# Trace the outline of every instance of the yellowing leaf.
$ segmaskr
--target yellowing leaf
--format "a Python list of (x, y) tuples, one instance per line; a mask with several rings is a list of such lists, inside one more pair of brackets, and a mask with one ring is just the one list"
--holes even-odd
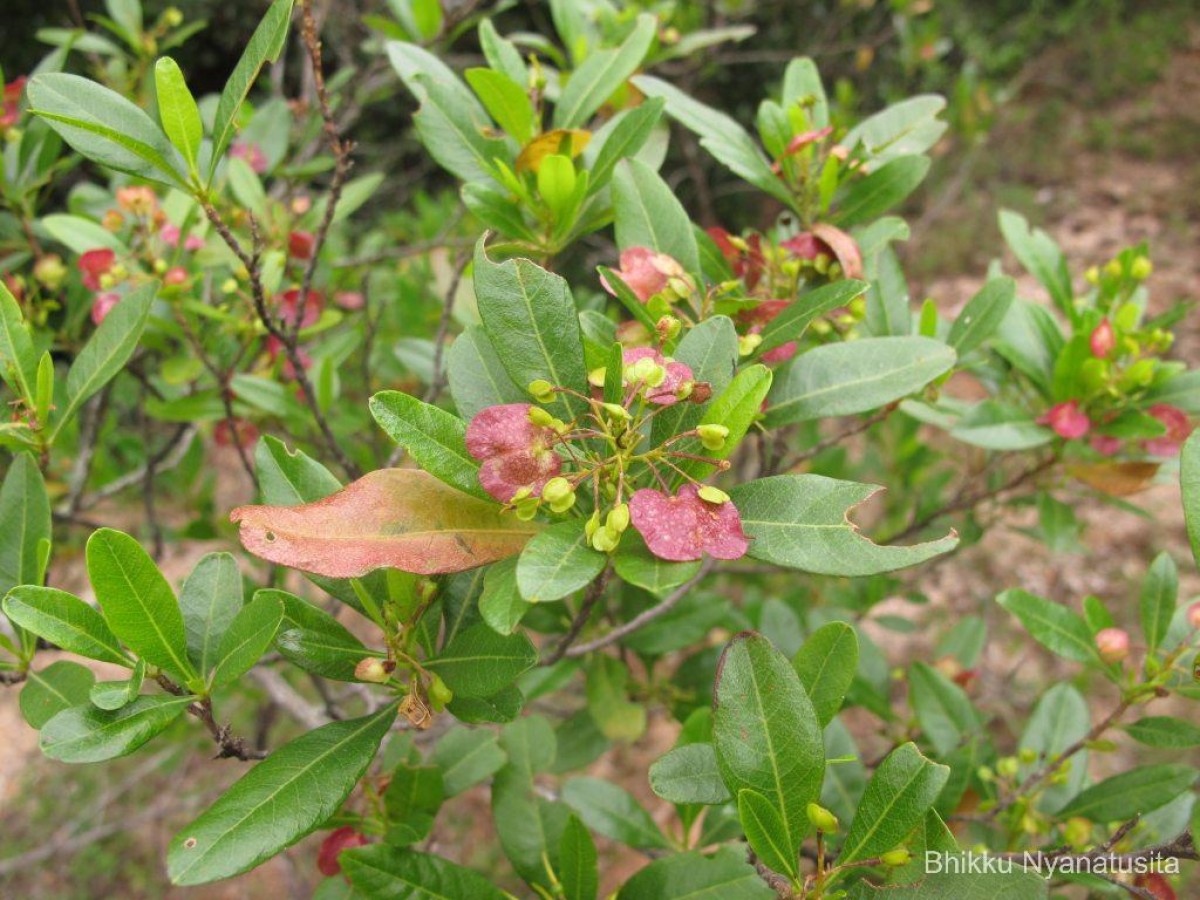
[(515, 166), (517, 174), (526, 171), (538, 172), (543, 158), (552, 154), (563, 154), (573, 159), (581, 154), (591, 140), (591, 132), (580, 129), (555, 129), (536, 137), (523, 148), (517, 158)]
[(1121, 497), (1135, 494), (1147, 488), (1160, 467), (1158, 463), (1131, 461), (1129, 462), (1109, 462), (1072, 464), (1068, 468), (1068, 472), (1072, 477), (1097, 490), (1108, 495)]
[(328, 577), (339, 578), (360, 577), (378, 568), (391, 567), (418, 574), (439, 574), (471, 569), (517, 554), (541, 526), (522, 522), (493, 503), (457, 491), (427, 473), (413, 469), (386, 469), (375, 471), (322, 500), (297, 506), (243, 506), (231, 512), (231, 520), (240, 523), (242, 543), (249, 551), (269, 561)]

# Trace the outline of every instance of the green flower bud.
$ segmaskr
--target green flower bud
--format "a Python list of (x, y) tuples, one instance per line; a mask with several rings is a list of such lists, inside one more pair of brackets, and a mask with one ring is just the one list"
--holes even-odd
[(681, 328), (681, 324), (680, 320), (673, 316), (668, 315), (659, 318), (655, 325), (655, 330), (659, 340), (665, 342), (673, 339), (678, 335)]
[(818, 831), (827, 834), (836, 833), (839, 829), (839, 822), (833, 813), (814, 802), (809, 802), (806, 808), (807, 815), (810, 822)]
[(172, 28), (177, 28), (184, 22), (184, 14), (177, 7), (168, 7), (163, 14), (163, 21), (166, 26)]
[(715, 504), (722, 504), (730, 501), (728, 494), (716, 487), (711, 485), (703, 485), (698, 492), (698, 496), (704, 501)]
[(607, 515), (605, 527), (619, 534), (623, 533), (628, 527), (630, 523), (630, 512), (627, 504), (622, 503), (613, 507)]
[(1096, 266), (1092, 266), (1085, 271), (1085, 279), (1089, 284), (1096, 285), (1099, 283), (1100, 277), (1100, 269)]
[(592, 516), (588, 520), (585, 525), (585, 537), (590, 545), (593, 536), (600, 527), (600, 515), (598, 510), (593, 512)]
[(442, 711), (449, 702), (453, 699), (454, 695), (453, 691), (444, 683), (440, 677), (434, 674), (428, 689), (428, 697), (435, 711)]
[(1063, 838), (1066, 844), (1076, 849), (1083, 849), (1091, 843), (1092, 825), (1088, 820), (1080, 817), (1073, 817), (1066, 822), (1063, 831)]
[(554, 398), (553, 386), (548, 381), (541, 379), (537, 379), (529, 383), (527, 390), (539, 403), (550, 403)]
[(543, 499), (550, 503), (554, 503), (560, 501), (574, 493), (573, 489), (569, 481), (565, 477), (557, 476), (546, 482), (542, 489), (541, 495)]
[(1131, 365), (1123, 374), (1121, 378), (1121, 386), (1126, 389), (1135, 389), (1148, 386), (1153, 380), (1158, 363), (1156, 359), (1143, 358)]
[(391, 660), (384, 660), (374, 657), (365, 657), (356, 664), (354, 673), (356, 680), (371, 683), (385, 683), (396, 668), (396, 663)]
[(1118, 259), (1112, 259), (1105, 265), (1104, 270), (1105, 274), (1113, 278), (1119, 278), (1123, 273), (1123, 267)]
[(1016, 776), (1019, 770), (1019, 765), (1018, 760), (1014, 757), (1002, 757), (997, 763), (996, 769), (1000, 776), (1011, 779)]
[(747, 356), (753, 353), (762, 342), (762, 337), (758, 334), (749, 334), (739, 337), (738, 342), (738, 351), (740, 356)]
[(1149, 277), (1153, 270), (1152, 262), (1145, 255), (1139, 255), (1132, 263), (1130, 269), (1130, 273), (1133, 278), (1140, 281), (1144, 280)]
[(1030, 765), (1037, 761), (1038, 755), (1032, 748), (1022, 748), (1018, 755), (1020, 762), (1026, 765)]
[(238, 284), (235, 278), (229, 278), (223, 282), (220, 289), (223, 294), (234, 294), (238, 289)]
[(48, 254), (39, 258), (33, 269), (34, 278), (48, 290), (55, 291), (61, 286), (67, 275), (68, 271), (61, 258), (56, 254)]
[(528, 413), (529, 421), (533, 424), (542, 427), (552, 427), (556, 420), (549, 412), (540, 407), (531, 407)]
[(527, 498), (515, 503), (515, 513), (517, 518), (522, 521), (528, 521), (532, 520), (538, 511), (539, 503), (538, 498)]
[(986, 766), (980, 766), (977, 770), (977, 776), (982, 782), (987, 783), (992, 782), (995, 778), (995, 772), (990, 767)]
[(555, 513), (563, 513), (570, 509), (575, 505), (577, 497), (573, 490), (559, 500), (549, 502), (550, 509)]
[(591, 539), (592, 548), (600, 552), (609, 553), (616, 549), (620, 541), (621, 535), (606, 525), (597, 529)]
[(718, 451), (723, 447), (729, 434), (729, 430), (726, 426), (715, 424), (704, 424), (697, 427), (697, 434), (703, 446), (710, 451)]
[(598, 367), (588, 372), (588, 381), (591, 386), (599, 388), (603, 387), (606, 381), (607, 373), (606, 367)]
[(905, 848), (898, 848), (881, 854), (880, 859), (881, 863), (887, 866), (894, 867), (898, 867), (906, 865), (911, 861), (912, 857), (910, 851)]
[(613, 419), (620, 422), (626, 422), (630, 420), (630, 415), (624, 407), (615, 403), (604, 403), (603, 407), (606, 413)]

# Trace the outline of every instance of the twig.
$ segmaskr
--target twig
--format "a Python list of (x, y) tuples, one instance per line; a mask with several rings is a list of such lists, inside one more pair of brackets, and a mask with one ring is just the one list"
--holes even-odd
[(303, 698), (280, 674), (270, 669), (258, 667), (252, 670), (252, 675), (274, 703), (298, 722), (310, 730), (326, 724), (329, 720), (323, 711)]
[(782, 466), (783, 471), (787, 471), (799, 464), (812, 458), (825, 450), (837, 445), (849, 438), (867, 430), (876, 424), (884, 420), (898, 407), (898, 403), (891, 403), (870, 416), (862, 419), (854, 424), (831, 436), (819, 441)]
[[(80, 497), (73, 510), (66, 504), (56, 509), (57, 514), (73, 517), (75, 513), (88, 510), (104, 500), (132, 487), (143, 484), (146, 465), (124, 474), (100, 487), (93, 493)], [(155, 455), (155, 470), (160, 473), (171, 469), (178, 465), (186, 454), (196, 433), (194, 426), (182, 425), (171, 436), (163, 447)]]
[(541, 661), (541, 665), (548, 666), (555, 664), (567, 654), (589, 619), (594, 608), (605, 592), (612, 572), (611, 565), (606, 565), (605, 569), (589, 586), (578, 611), (564, 636), (548, 657)]
[(437, 397), (445, 383), (445, 373), (443, 363), (445, 343), (447, 338), (455, 300), (465, 269), (471, 258), (470, 254), (462, 253), (456, 261), (453, 275), (447, 288), (435, 340), (435, 345), (432, 378), (425, 397), (426, 402), (432, 403)]
[(646, 610), (624, 624), (615, 628), (600, 638), (568, 648), (564, 655), (569, 658), (576, 658), (610, 645), (635, 632), (668, 612), (697, 584), (707, 575), (715, 565), (715, 561), (710, 558), (703, 563), (697, 574), (675, 590), (655, 606)]
[[(250, 749), (245, 739), (233, 735), (229, 726), (223, 726), (216, 722), (212, 710), (211, 699), (206, 697), (188, 706), (187, 711), (203, 723), (218, 746), (217, 758), (233, 758), (245, 761), (263, 759), (267, 754), (263, 751)], [(160, 673), (155, 677), (155, 681), (166, 691), (172, 695), (184, 696), (187, 692), (165, 675)]]

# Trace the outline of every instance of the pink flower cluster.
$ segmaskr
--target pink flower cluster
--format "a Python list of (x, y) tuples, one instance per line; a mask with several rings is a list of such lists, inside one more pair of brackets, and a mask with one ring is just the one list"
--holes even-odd
[[(1194, 428), (1186, 413), (1178, 408), (1167, 404), (1154, 404), (1147, 410), (1148, 414), (1162, 423), (1166, 430), (1164, 435), (1142, 441), (1142, 449), (1151, 456), (1168, 457), (1175, 456)], [(1060, 437), (1066, 440), (1079, 440), (1090, 433), (1094, 424), (1081, 407), (1079, 401), (1073, 399), (1055, 405), (1037, 419), (1037, 423), (1049, 427)], [(1111, 435), (1093, 434), (1090, 443), (1093, 449), (1105, 456), (1112, 456), (1119, 452), (1123, 444), (1121, 438)]]
[(690, 561), (700, 559), (704, 552), (717, 559), (738, 559), (749, 549), (749, 540), (743, 531), (739, 513), (731, 501), (711, 502), (701, 497), (701, 489), (693, 484), (685, 484), (673, 497), (660, 490), (642, 489), (635, 492), (628, 503), (632, 523), (642, 536), (651, 552), (659, 558), (672, 561)]
[(520, 494), (538, 497), (547, 481), (561, 472), (562, 460), (553, 449), (560, 437), (550, 426), (535, 425), (531, 418), (534, 407), (526, 402), (488, 407), (477, 414), (468, 425), (465, 438), (468, 452), (481, 463), (479, 477), (481, 485), (494, 498), (507, 504)]
[(19, 104), (27, 79), (23, 76), (13, 80), (5, 85), (0, 103), (0, 128), (6, 129), (16, 124), (20, 117)]

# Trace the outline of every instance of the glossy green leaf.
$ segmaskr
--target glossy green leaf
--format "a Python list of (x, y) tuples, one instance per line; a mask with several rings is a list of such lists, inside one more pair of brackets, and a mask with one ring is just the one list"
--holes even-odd
[(1008, 210), (1001, 210), (999, 214), (1000, 229), (1007, 243), (1023, 267), (1033, 275), (1047, 290), (1059, 310), (1073, 316), (1073, 291), (1065, 256), (1049, 235), (1040, 229), (1031, 228), (1023, 216)]
[(199, 110), (177, 63), (169, 57), (163, 57), (156, 61), (154, 73), (159, 114), (164, 130), (171, 142), (182, 155), (191, 170), (195, 172), (203, 135), (203, 127)]
[(481, 48), (491, 68), (502, 72), (519, 85), (527, 84), (529, 78), (528, 71), (521, 55), (521, 51), (510, 41), (500, 35), (491, 19), (486, 17), (479, 22), (478, 35)]
[(954, 348), (960, 358), (981, 346), (998, 329), (1008, 312), (1016, 295), (1016, 282), (1007, 277), (990, 278), (965, 306), (953, 323), (946, 342)]
[(325, 677), (343, 681), (355, 681), (355, 666), (365, 657), (375, 655), (339, 622), (323, 610), (304, 600), (281, 591), (265, 589), (256, 592), (255, 599), (266, 596), (276, 599), (283, 604), (283, 616), (276, 633), (275, 644), (280, 653), (291, 662), (305, 670)]
[(447, 375), (451, 393), (459, 414), (465, 419), (470, 419), (481, 410), (489, 406), (529, 401), (528, 393), (514, 384), (482, 326), (475, 325), (469, 327), (453, 341), (446, 353)]
[(664, 596), (694, 577), (700, 569), (701, 562), (673, 562), (661, 559), (650, 552), (640, 534), (634, 530), (626, 531), (617, 550), (612, 556), (614, 571), (623, 581), (644, 589), (657, 596)]
[[(732, 380), (738, 360), (738, 337), (732, 320), (725, 316), (713, 316), (688, 329), (673, 353), (673, 357), (690, 368), (696, 381), (709, 382), (714, 397), (722, 394)], [(652, 442), (659, 445), (678, 433), (692, 429), (699, 423), (704, 412), (704, 406), (690, 403), (677, 403), (657, 413), (652, 423)]]
[(736, 486), (729, 492), (740, 513), (744, 530), (751, 539), (749, 556), (769, 562), (814, 573), (847, 576), (872, 575), (918, 564), (952, 549), (959, 541), (954, 533), (938, 540), (909, 546), (882, 546), (871, 543), (847, 517), (849, 511), (866, 500), (877, 491), (878, 487), (805, 474), (776, 476)]
[(802, 684), (812, 703), (821, 727), (827, 726), (840, 709), (844, 698), (856, 674), (858, 663), (858, 639), (853, 627), (843, 622), (830, 622), (814, 631), (795, 655), (792, 661)]
[(490, 731), (459, 726), (448, 731), (438, 742), (433, 752), (433, 761), (441, 768), (445, 795), (452, 797), (493, 775), (508, 759), (500, 748), (495, 735)]
[(968, 860), (957, 860), (962, 869), (933, 873), (912, 885), (892, 885), (876, 888), (867, 882), (861, 882), (850, 891), (849, 900), (964, 900), (1045, 900), (1049, 895), (1050, 880), (1041, 872), (1020, 870), (1019, 866), (1010, 871), (972, 872), (966, 869)]
[(232, 73), (223, 88), (214, 116), (212, 132), (213, 147), (208, 177), (210, 183), (217, 166), (236, 133), (238, 114), (260, 72), (265, 65), (278, 59), (286, 43), (294, 0), (274, 0), (247, 43)]
[(596, 900), (599, 888), (599, 875), (596, 848), (590, 833), (577, 816), (571, 816), (563, 830), (559, 848), (559, 865), (557, 873), (562, 888), (564, 900)]
[(1048, 649), (1062, 657), (1080, 663), (1097, 662), (1099, 658), (1091, 631), (1084, 620), (1068, 607), (1034, 595), (1020, 589), (1010, 589), (997, 596), (997, 603), (1016, 616), (1032, 637)]
[(733, 639), (721, 657), (714, 690), (713, 743), (724, 782), (732, 794), (748, 787), (762, 794), (779, 813), (784, 827), (784, 840), (790, 854), (797, 851), (808, 829), (806, 805), (819, 797), (825, 766), (821, 728), (812, 705), (792, 665), (761, 636), (747, 631)]
[(759, 876), (754, 867), (746, 861), (744, 850), (731, 847), (724, 847), (707, 857), (697, 850), (670, 855), (657, 860), (637, 872), (617, 893), (618, 900), (706, 900), (710, 898), (724, 900), (772, 900), (776, 895)]
[(1130, 736), (1142, 744), (1153, 747), (1179, 749), (1200, 746), (1200, 726), (1182, 719), (1166, 716), (1154, 716), (1142, 718), (1124, 728)]
[(579, 816), (590, 829), (629, 846), (645, 849), (667, 849), (670, 844), (644, 808), (623, 788), (601, 778), (579, 777), (567, 781), (562, 790), (562, 798)]
[(1180, 458), (1180, 480), (1186, 528), (1195, 562), (1200, 566), (1200, 432), (1192, 434), (1183, 446)]
[(473, 68), (465, 71), (464, 76), (500, 129), (515, 139), (522, 147), (529, 142), (534, 132), (534, 109), (525, 88), (502, 72), (487, 68)]
[(714, 747), (709, 743), (695, 743), (674, 748), (652, 764), (649, 770), (650, 785), (655, 794), (663, 799), (676, 804), (697, 803), (709, 805), (725, 803), (731, 799), (731, 795), (721, 778)]
[(143, 110), (121, 95), (93, 81), (76, 75), (57, 72), (34, 75), (25, 90), (32, 111), (47, 121), (70, 146), (84, 156), (108, 168), (171, 186), (186, 188), (186, 169), (168, 138)]
[(489, 567), (478, 603), (480, 614), (485, 622), (500, 634), (507, 635), (512, 634), (532, 604), (522, 598), (517, 586), (516, 573), (517, 559), (510, 558), (496, 563)]
[[(1077, 742), (1085, 738), (1091, 727), (1090, 714), (1087, 701), (1074, 686), (1068, 683), (1058, 683), (1049, 688), (1038, 701), (1028, 719), (1018, 744), (1018, 750), (1034, 752), (1035, 762), (1022, 765), (1018, 778), (1022, 781)], [(1037, 807), (1045, 813), (1054, 813), (1079, 791), (1086, 780), (1088, 772), (1088, 750), (1083, 750), (1075, 755), (1063, 783), (1049, 786), (1043, 793)]]
[(931, 147), (948, 127), (947, 123), (937, 120), (936, 116), (946, 105), (946, 100), (939, 95), (928, 94), (915, 96), (894, 104), (862, 120), (841, 139), (840, 144), (853, 151), (858, 145), (875, 164), (899, 156), (923, 153)]
[(244, 605), (244, 593), (241, 575), (234, 557), (228, 553), (211, 553), (201, 558), (184, 582), (180, 591), (179, 602), (184, 622), (189, 657), (199, 673), (206, 675), (216, 663), (218, 658), (217, 649), (224, 635)]
[(762, 340), (755, 352), (755, 358), (759, 358), (764, 354), (788, 342), (797, 340), (802, 337), (810, 324), (818, 318), (838, 308), (846, 306), (868, 289), (868, 283), (851, 279), (844, 279), (800, 294), (764, 327), (761, 333)]
[(640, 66), (656, 34), (657, 27), (655, 17), (648, 15), (638, 16), (635, 26), (618, 48), (594, 50), (567, 79), (555, 108), (553, 122), (555, 128), (582, 127), (604, 103)]
[(890, 210), (911, 194), (924, 179), (932, 164), (929, 157), (910, 155), (892, 159), (862, 179), (853, 181), (836, 202), (835, 222), (841, 226), (857, 225), (877, 218)]
[(595, 133), (584, 155), (585, 161), (590, 159), (588, 191), (594, 195), (608, 184), (620, 160), (632, 157), (645, 145), (661, 118), (665, 103), (661, 98), (648, 98), (635, 108), (622, 111)]
[(612, 184), (615, 235), (618, 247), (623, 250), (633, 247), (646, 247), (674, 258), (688, 273), (700, 272), (699, 253), (688, 214), (673, 191), (652, 168), (635, 158), (628, 158), (617, 163)]
[(39, 743), (43, 752), (49, 758), (68, 763), (84, 763), (104, 761), (132, 753), (172, 724), (195, 699), (188, 696), (155, 695), (141, 697), (117, 710), (102, 710), (88, 703), (60, 711), (42, 727)]
[[(706, 450), (696, 438), (679, 442), (678, 449), (720, 460), (730, 457), (760, 416), (763, 402), (771, 388), (773, 372), (764, 365), (754, 364), (740, 370), (726, 388), (709, 403), (700, 421), (701, 425), (714, 424), (722, 425), (730, 431), (720, 449), (714, 451)], [(716, 470), (715, 464), (694, 460), (684, 460), (678, 465), (693, 478), (705, 478)]]
[(94, 532), (87, 544), (87, 568), (97, 600), (112, 631), (124, 644), (151, 664), (189, 678), (196, 674), (188, 659), (184, 623), (174, 592), (154, 562), (137, 541), (123, 533), (105, 528)]
[(511, 684), (486, 697), (471, 697), (457, 696), (448, 704), (447, 708), (459, 721), (470, 724), (493, 723), (510, 723), (519, 716), (526, 700), (517, 685)]
[(466, 426), (462, 419), (411, 395), (396, 391), (386, 391), (375, 394), (370, 401), (370, 410), (378, 423), (411, 457), (422, 468), (458, 490), (484, 498), (489, 498), (479, 484), (478, 475), (479, 463), (468, 453), (465, 442)]
[(268, 592), (259, 592), (252, 602), (243, 607), (226, 630), (217, 649), (215, 666), (212, 671), (210, 687), (216, 689), (232, 683), (252, 668), (271, 645), (281, 624), (284, 609), (284, 605), (280, 598)]
[(927, 760), (912, 743), (906, 743), (890, 753), (878, 767), (867, 786), (839, 855), (840, 865), (871, 858), (895, 848), (924, 817), (949, 777), (950, 768)]
[(921, 662), (914, 662), (909, 670), (910, 701), (924, 735), (940, 756), (946, 756), (964, 741), (977, 733), (981, 722), (964, 690), (935, 669)]
[(50, 504), (42, 474), (32, 456), (25, 453), (17, 453), (12, 456), (0, 488), (0, 597), (18, 585), (33, 585), (41, 583), (44, 563), (41, 557), (43, 545), (52, 537)]
[(30, 727), (40, 731), (55, 715), (64, 710), (87, 704), (95, 676), (88, 668), (77, 663), (59, 659), (40, 670), (29, 670), (19, 696), (19, 706), (23, 717)]
[(130, 292), (112, 309), (76, 357), (67, 374), (67, 401), (59, 416), (59, 426), (74, 415), (85, 401), (122, 371), (138, 345), (149, 318), (151, 309), (157, 293), (158, 282), (151, 282)]
[(384, 844), (372, 844), (343, 852), (339, 857), (346, 878), (366, 897), (422, 900), (502, 900), (506, 895), (479, 873), (437, 856), (394, 847)]
[(798, 357), (777, 380), (769, 398), (766, 419), (766, 427), (773, 428), (807, 420), (868, 412), (910, 395), (952, 368), (956, 358), (954, 350), (941, 342), (926, 337), (903, 336), (872, 338), (822, 345)]
[(1197, 779), (1197, 770), (1189, 765), (1160, 764), (1140, 767), (1110, 777), (1084, 790), (1069, 802), (1057, 815), (1063, 820), (1077, 816), (1097, 822), (1124, 822), (1157, 809), (1192, 789)]
[(424, 840), (429, 836), (435, 817), (443, 802), (445, 794), (441, 771), (435, 766), (412, 765), (403, 763), (393, 769), (390, 781), (383, 795), (387, 813), (388, 828), (385, 837), (387, 843), (397, 846), (407, 846)]
[(23, 585), (13, 589), (4, 600), (3, 607), (6, 614), (14, 622), (32, 633), (69, 652), (85, 657), (128, 667), (132, 667), (132, 662), (103, 616), (92, 607), (74, 595), (57, 589), (30, 585)]
[(117, 710), (133, 702), (139, 695), (144, 681), (146, 665), (144, 659), (138, 661), (129, 680), (98, 682), (93, 685), (89, 693), (89, 699), (93, 705), (103, 710)]
[(5, 284), (0, 281), (0, 376), (16, 395), (31, 403), (35, 396), (36, 375), (38, 364), (38, 355), (35, 351), (30, 331), (19, 305)]
[(758, 858), (768, 869), (794, 878), (797, 871), (797, 862), (795, 855), (786, 843), (787, 830), (778, 812), (769, 800), (761, 794), (749, 788), (744, 788), (738, 792), (738, 815), (748, 843)]
[(518, 560), (516, 570), (516, 581), (521, 597), (531, 604), (559, 600), (590, 584), (603, 570), (608, 560), (607, 556), (588, 546), (582, 520), (574, 519), (553, 525), (533, 538), (525, 547)]
[(524, 634), (500, 635), (484, 622), (469, 628), (459, 634), (433, 659), (425, 663), (425, 667), (439, 675), (455, 694), (465, 697), (487, 697), (514, 681), (519, 675), (537, 663), (537, 651)]
[[(504, 348), (500, 358), (512, 382), (523, 389), (534, 380), (542, 379), (553, 385), (584, 393), (588, 390), (578, 315), (565, 280), (525, 259), (518, 259), (496, 264), (488, 258), (481, 239), (476, 249), (474, 266), (475, 288), (480, 315), (488, 335), (496, 348)], [(579, 403), (560, 393), (549, 409), (564, 421), (572, 420)]]
[(180, 831), (171, 842), (166, 863), (172, 884), (191, 885), (206, 883), (246, 871), (288, 847), (328, 819), (344, 802), (370, 763), (396, 715), (395, 705), (389, 704), (381, 711), (366, 717), (329, 723), (285, 744), (235, 782), (213, 805)]
[(1178, 572), (1175, 562), (1165, 550), (1154, 559), (1143, 581), (1140, 596), (1140, 618), (1148, 652), (1153, 653), (1166, 637), (1177, 604), (1179, 584)]

